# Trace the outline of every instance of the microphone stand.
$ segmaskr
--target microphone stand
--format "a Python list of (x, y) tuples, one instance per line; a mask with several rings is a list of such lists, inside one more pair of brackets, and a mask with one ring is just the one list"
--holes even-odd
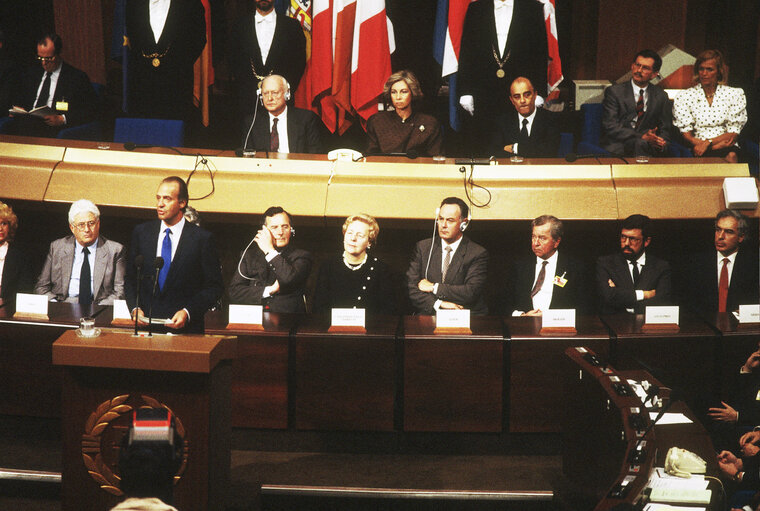
[[(135, 258), (135, 264), (137, 272), (136, 295), (136, 299), (135, 310), (136, 311), (140, 309), (140, 302), (141, 284), (143, 276), (142, 273), (144, 259), (142, 254), (138, 254)], [(134, 321), (134, 336), (138, 336), (138, 330), (139, 314), (135, 311), (135, 316)]]
[(160, 271), (164, 264), (164, 259), (161, 257), (157, 257), (154, 264), (155, 269), (155, 273), (153, 277), (153, 286), (151, 296), (151, 302), (149, 306), (148, 336), (152, 338), (152, 304), (158, 285), (158, 279)]

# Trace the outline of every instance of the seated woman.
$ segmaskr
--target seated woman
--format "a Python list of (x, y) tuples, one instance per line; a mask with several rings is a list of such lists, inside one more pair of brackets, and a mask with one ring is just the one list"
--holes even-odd
[(391, 105), (393, 109), (374, 114), (367, 122), (367, 132), (369, 139), (367, 154), (406, 153), (409, 157), (442, 155), (443, 136), (440, 123), (434, 116), (413, 111), (423, 96), (418, 79), (410, 71), (402, 70), (391, 75), (385, 83), (383, 95), (387, 110)]
[(13, 241), (18, 225), (18, 219), (10, 206), (0, 202), (0, 304), (14, 302), (17, 292), (31, 292), (34, 283), (28, 255)]
[(743, 89), (726, 86), (728, 72), (722, 54), (716, 50), (706, 50), (698, 55), (694, 65), (696, 85), (679, 93), (674, 102), (674, 125), (679, 128), (686, 142), (693, 146), (694, 156), (713, 156), (724, 157), (728, 162), (737, 163), (739, 148), (735, 140), (747, 121), (746, 100)]
[(328, 313), (333, 308), (364, 308), (368, 314), (392, 314), (396, 309), (392, 290), (390, 274), (388, 266), (367, 252), (375, 244), (379, 233), (379, 226), (374, 218), (365, 214), (350, 215), (343, 224), (343, 254), (339, 257), (332, 257), (323, 262), (319, 271), (313, 302), (313, 312), (318, 313)]

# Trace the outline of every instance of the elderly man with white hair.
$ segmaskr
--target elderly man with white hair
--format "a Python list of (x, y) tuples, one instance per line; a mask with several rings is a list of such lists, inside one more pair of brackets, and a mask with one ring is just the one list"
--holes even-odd
[(72, 204), (68, 214), (69, 224), (72, 234), (52, 242), (44, 265), (35, 287), (35, 294), (46, 294), (51, 301), (64, 301), (72, 303), (106, 305), (112, 304), (115, 299), (124, 299), (125, 251), (123, 245), (100, 236), (100, 213), (96, 205), (85, 199), (80, 199)]

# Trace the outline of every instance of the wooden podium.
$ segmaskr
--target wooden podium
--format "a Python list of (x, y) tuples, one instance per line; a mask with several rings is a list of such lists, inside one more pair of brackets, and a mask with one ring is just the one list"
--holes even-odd
[(177, 429), (185, 442), (185, 458), (175, 480), (174, 505), (179, 509), (224, 510), (230, 467), (230, 393), (231, 361), (236, 352), (236, 340), (227, 337), (194, 335), (155, 335), (151, 337), (133, 337), (129, 332), (105, 329), (97, 338), (80, 338), (74, 330), (65, 332), (53, 345), (53, 364), (64, 366), (62, 398), (63, 458), (62, 510), (92, 509), (107, 510), (123, 499), (119, 486), (118, 453), (121, 440), (132, 418), (132, 410), (142, 407), (167, 407), (177, 419)]

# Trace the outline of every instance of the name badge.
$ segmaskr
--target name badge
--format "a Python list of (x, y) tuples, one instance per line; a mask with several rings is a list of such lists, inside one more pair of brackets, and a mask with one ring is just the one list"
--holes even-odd
[(252, 305), (230, 304), (229, 307), (229, 314), (228, 323), (233, 324), (245, 324), (262, 325), (263, 321), (263, 307), (260, 305)]
[(25, 314), (42, 315), (46, 316), (48, 313), (48, 297), (45, 295), (38, 295), (34, 294), (18, 293), (16, 296), (16, 313)]
[(564, 273), (560, 276), (556, 274), (553, 280), (553, 284), (561, 288), (562, 288), (566, 285), (568, 281), (565, 277), (566, 272), (562, 272)]
[(556, 327), (575, 328), (576, 313), (575, 309), (549, 309), (542, 312), (542, 328), (551, 327)]
[(739, 305), (739, 323), (760, 323), (760, 304), (750, 304), (746, 305)]
[(645, 309), (645, 324), (679, 324), (679, 306), (647, 306)]
[(131, 315), (128, 308), (126, 300), (115, 299), (113, 303), (113, 319), (122, 319), (131, 320)]
[(458, 310), (438, 309), (436, 316), (436, 328), (463, 328), (470, 329), (470, 310), (466, 309)]
[(57, 111), (61, 111), (65, 112), (68, 111), (68, 102), (64, 101), (57, 101), (55, 104), (55, 108)]
[(331, 312), (332, 317), (331, 320), (331, 326), (346, 327), (360, 327), (365, 328), (365, 309), (353, 308), (333, 308)]

